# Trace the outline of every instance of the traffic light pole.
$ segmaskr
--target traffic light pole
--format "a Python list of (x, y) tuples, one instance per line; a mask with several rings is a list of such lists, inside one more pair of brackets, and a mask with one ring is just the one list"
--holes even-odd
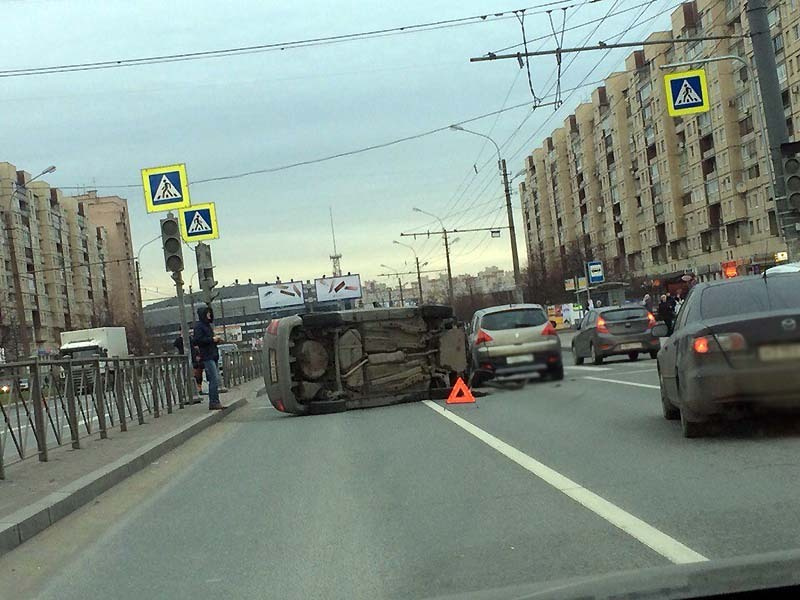
[(192, 352), (188, 333), (185, 300), (181, 272), (175, 272), (171, 275), (175, 283), (179, 310), (180, 326), (181, 335), (188, 366), (187, 372), (186, 385), (186, 396), (190, 404), (198, 403), (199, 399), (195, 401), (195, 391), (193, 373)]
[(772, 162), (774, 175), (773, 184), (775, 206), (777, 220), (787, 246), (789, 261), (800, 261), (800, 215), (789, 205), (784, 178), (783, 161), (781, 146), (788, 141), (788, 133), (777, 70), (774, 46), (769, 27), (765, 0), (748, 0), (746, 10), (765, 119), (770, 158)]

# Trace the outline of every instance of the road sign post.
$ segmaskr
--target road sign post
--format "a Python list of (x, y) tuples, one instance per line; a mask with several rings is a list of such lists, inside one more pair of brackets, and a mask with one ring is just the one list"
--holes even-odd
[(142, 169), (141, 173), (147, 213), (174, 210), (190, 206), (189, 188), (185, 165), (180, 164)]
[(185, 208), (179, 209), (179, 219), (182, 237), (187, 243), (204, 241), (219, 238), (219, 232), (217, 222), (216, 212), (214, 203), (207, 203), (205, 204), (195, 205)]
[(703, 69), (694, 70), (668, 74), (664, 76), (664, 80), (668, 112), (670, 116), (676, 117), (706, 112), (710, 109), (710, 103), (706, 75)]

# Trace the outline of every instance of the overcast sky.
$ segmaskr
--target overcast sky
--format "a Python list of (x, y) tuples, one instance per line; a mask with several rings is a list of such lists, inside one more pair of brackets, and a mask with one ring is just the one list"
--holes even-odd
[[(191, 180), (270, 168), (387, 142), (532, 100), (526, 76), (514, 59), (469, 64), (469, 58), (521, 42), (520, 23), (512, 17), (429, 31), (305, 48), (145, 66), (0, 79), (0, 158), (34, 174), (53, 163), (59, 169), (46, 180), (53, 186), (79, 186), (128, 198), (136, 249), (158, 234), (158, 214), (146, 214), (141, 189), (113, 187), (140, 183), (140, 168), (184, 161)], [(411, 266), (412, 252), (392, 244), (401, 232), (439, 227), (429, 218), (411, 211), (416, 206), (441, 216), (448, 227), (486, 227), (505, 224), (501, 184), (490, 144), (479, 137), (448, 130), (384, 149), (272, 173), (190, 186), (193, 203), (216, 201), (222, 238), (212, 243), (219, 282), (309, 279), (329, 273), (332, 248), (328, 209), (332, 206), (343, 269), (374, 279), (384, 263), (402, 270)], [(141, 57), (307, 39), (540, 6), (535, 0), (498, 1), (306, 2), (190, 0), (84, 1), (0, 0), (4, 22), (0, 70)], [(586, 86), (575, 93), (565, 92), (562, 109), (523, 107), (471, 123), (468, 128), (491, 135), (501, 146), (512, 176), (522, 170), (524, 158), (594, 89)], [(634, 41), (669, 26), (669, 8), (679, 3), (661, 0), (608, 18), (591, 41)], [(454, 273), (473, 273), (489, 265), (511, 269), (507, 231), (498, 240), (485, 233), (460, 234), (451, 254)], [(581, 54), (562, 76), (562, 89), (597, 80), (623, 65), (627, 50)], [(154, 299), (171, 293), (158, 242), (142, 251), (144, 297)], [(642, 4), (642, 0), (575, 2), (566, 12), (567, 27)], [(535, 93), (544, 96), (554, 81), (555, 58), (543, 57), (530, 60)], [(444, 269), (444, 255), (439, 237), (413, 242), (430, 269)], [(546, 14), (530, 8), (525, 23), (528, 38), (551, 34), (544, 47), (555, 48)], [(512, 184), (523, 267), (525, 252), (517, 180)], [(565, 33), (564, 46), (580, 45), (595, 25)], [(553, 7), (553, 21), (560, 30), (563, 4)]]

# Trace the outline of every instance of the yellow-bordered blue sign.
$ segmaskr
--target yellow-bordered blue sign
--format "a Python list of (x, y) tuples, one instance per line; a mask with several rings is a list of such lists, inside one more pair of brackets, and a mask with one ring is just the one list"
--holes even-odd
[(185, 165), (181, 164), (142, 169), (141, 172), (147, 211), (149, 213), (179, 209), (190, 206), (189, 188)]
[(182, 237), (186, 242), (196, 242), (219, 238), (219, 233), (214, 202), (184, 208), (179, 210), (179, 220)]
[(669, 115), (675, 117), (705, 112), (710, 109), (710, 104), (706, 76), (703, 69), (668, 74), (664, 76), (667, 105)]

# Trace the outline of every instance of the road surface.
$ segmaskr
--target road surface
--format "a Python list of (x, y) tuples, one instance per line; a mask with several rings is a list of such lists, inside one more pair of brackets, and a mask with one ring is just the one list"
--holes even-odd
[(0, 560), (0, 589), (21, 589), (19, 596), (51, 599), (118, 598), (422, 598), (607, 572), (796, 548), (800, 539), (800, 515), (796, 512), (800, 437), (798, 425), (764, 421), (757, 428), (731, 427), (706, 440), (682, 439), (679, 425), (661, 418), (654, 360), (617, 360), (602, 366), (569, 367), (565, 382), (535, 382), (520, 390), (498, 391), (474, 404), (443, 410), (442, 403), (420, 403), (315, 417), (287, 417), (268, 407), (262, 397), (44, 533)]

